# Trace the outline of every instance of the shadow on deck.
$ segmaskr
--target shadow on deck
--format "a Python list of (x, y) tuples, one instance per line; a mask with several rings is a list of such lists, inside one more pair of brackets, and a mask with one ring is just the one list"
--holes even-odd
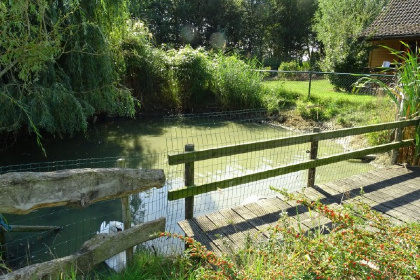
[[(279, 196), (236, 207), (222, 210), (188, 220), (182, 221), (178, 223), (187, 236), (194, 238), (211, 250), (217, 253), (234, 251), (244, 246), (249, 239), (255, 242), (261, 241), (267, 238), (269, 234), (267, 230), (277, 223), (282, 212), (287, 213), (293, 226), (300, 226), (303, 231), (322, 225), (327, 227), (331, 226), (331, 221), (313, 211), (309, 212), (307, 208), (292, 201), (285, 201)], [(319, 200), (324, 204), (337, 204), (350, 203), (356, 200), (366, 203), (373, 209), (382, 213), (396, 224), (411, 222), (420, 222), (420, 167), (409, 167), (393, 166), (386, 168), (379, 169), (363, 174), (357, 175), (309, 188), (304, 189), (298, 192), (311, 200)]]

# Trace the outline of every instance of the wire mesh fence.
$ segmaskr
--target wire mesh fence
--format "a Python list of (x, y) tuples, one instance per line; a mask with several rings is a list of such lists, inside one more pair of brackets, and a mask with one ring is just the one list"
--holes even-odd
[(267, 73), (266, 78), (268, 80), (277, 80), (286, 82), (289, 89), (307, 93), (308, 98), (312, 95), (321, 92), (344, 92), (349, 93), (356, 92), (357, 94), (374, 95), (383, 95), (384, 93), (382, 88), (377, 85), (369, 83), (365, 85), (358, 84), (358, 81), (363, 77), (369, 77), (377, 79), (387, 85), (392, 87), (396, 82), (396, 76), (387, 74), (368, 74), (362, 73), (358, 74), (350, 73), (323, 72), (307, 71), (289, 71), (267, 70), (261, 70)]
[[(300, 132), (282, 127), (263, 110), (243, 110), (245, 111), (173, 116), (166, 118), (160, 123), (162, 134), (154, 137), (165, 138), (167, 152), (148, 154), (148, 150), (138, 154), (124, 155), (127, 168), (158, 168), (164, 170), (166, 177), (165, 187), (130, 196), (131, 215), (135, 224), (153, 220), (162, 217), (167, 217), (167, 231), (182, 233), (176, 222), (184, 219), (185, 209), (183, 200), (167, 201), (167, 191), (184, 186), (184, 164), (168, 166), (167, 154), (183, 152), (186, 144), (194, 144), (195, 150), (199, 150), (292, 136), (308, 132)], [(79, 250), (81, 245), (99, 231), (100, 224), (104, 221), (121, 221), (121, 200), (114, 200), (94, 204), (85, 209), (73, 209), (60, 207), (38, 210), (26, 215), (3, 215), (8, 223), (16, 225), (48, 225), (61, 227), (59, 231), (53, 230), (34, 233), (17, 233), (9, 232), (5, 234), (6, 243), (3, 247), (2, 256), (10, 267), (17, 268), (34, 263), (71, 254)], [(306, 143), (212, 159), (195, 163), (194, 181), (196, 185), (209, 183), (282, 166), (288, 164), (302, 162), (309, 159), (310, 143)], [(252, 201), (261, 197), (267, 197), (277, 195), (270, 187), (283, 188), (291, 191), (307, 186), (307, 169), (275, 177), (195, 196), (194, 216), (197, 216), (220, 209), (235, 206)], [(96, 158), (14, 165), (0, 167), (0, 173), (30, 171), (35, 172), (54, 171), (63, 169), (115, 167), (119, 156), (114, 157)], [(375, 166), (363, 160), (357, 159), (316, 168), (316, 184), (331, 181), (372, 170)], [(344, 137), (333, 140), (320, 141), (319, 156), (333, 155), (348, 150), (370, 146), (362, 137)], [(184, 246), (175, 240), (158, 239), (147, 243), (142, 246), (167, 254), (179, 253)]]

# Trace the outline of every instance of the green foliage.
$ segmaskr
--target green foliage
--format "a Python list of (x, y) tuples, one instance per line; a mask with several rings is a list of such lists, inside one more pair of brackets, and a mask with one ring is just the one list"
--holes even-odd
[(262, 84), (262, 73), (253, 70), (258, 69), (257, 61), (253, 60), (246, 62), (240, 59), (238, 55), (226, 56), (218, 53), (214, 58), (212, 68), (212, 89), (215, 94), (217, 99), (225, 109), (234, 109), (257, 108), (261, 106), (261, 98), (266, 92), (266, 91)]
[(170, 68), (167, 61), (166, 51), (161, 50), (153, 47), (148, 40), (148, 31), (140, 21), (132, 21), (131, 27), (132, 31), (123, 40), (121, 45), (124, 69), (122, 74), (126, 86), (131, 89), (133, 97), (140, 101), (142, 111), (146, 112), (156, 110), (161, 110), (166, 107), (171, 108), (176, 107), (176, 101), (172, 93), (172, 86), (170, 76)]
[(303, 54), (309, 52), (309, 45), (315, 46), (314, 37), (310, 27), (316, 7), (316, 0), (274, 0), (260, 1), (214, 0), (210, 1), (204, 0), (183, 0), (177, 1), (159, 0), (130, 1), (130, 10), (133, 15), (146, 21), (155, 38), (157, 45), (166, 44), (176, 48), (188, 45), (195, 47), (202, 46), (207, 50), (222, 50), (235, 51), (243, 55), (256, 57), (261, 60), (276, 61), (276, 68), (280, 61), (286, 61), (296, 57), (302, 58)]
[[(389, 0), (375, 0), (371, 1), (363, 0), (336, 1), (332, 0), (319, 0), (318, 6), (313, 27), (317, 34), (317, 38), (323, 45), (325, 53), (321, 68), (325, 71), (329, 71), (349, 73), (360, 73), (367, 64), (368, 50), (369, 45), (358, 39), (362, 32), (376, 17)], [(337, 76), (337, 81), (332, 81), (341, 87), (340, 77)]]
[(154, 48), (147, 42), (128, 37), (123, 42), (122, 46), (126, 70), (125, 79), (128, 87), (133, 90), (133, 95), (141, 101), (143, 111), (162, 109), (188, 112), (206, 109), (210, 105), (217, 106), (227, 109), (234, 109), (253, 108), (261, 106), (261, 97), (265, 89), (262, 85), (262, 75), (254, 70), (259, 66), (254, 59), (248, 62), (242, 61), (238, 55), (210, 54), (202, 49), (194, 49), (189, 46), (176, 50), (172, 49), (166, 51)]
[(211, 77), (210, 61), (207, 53), (200, 49), (195, 50), (188, 46), (177, 51), (175, 50), (171, 50), (167, 52), (168, 63), (172, 73), (173, 80), (172, 85), (177, 90), (177, 100), (180, 108), (184, 110), (190, 111), (194, 105), (200, 105), (205, 106), (208, 104), (203, 104), (203, 100), (210, 101), (205, 98), (209, 96), (209, 89), (212, 76)]
[[(395, 61), (396, 65), (396, 74), (397, 80), (395, 84), (387, 84), (379, 79), (368, 77), (363, 77), (358, 80), (358, 87), (354, 88), (356, 93), (359, 87), (363, 87), (369, 84), (374, 84), (379, 85), (394, 102), (397, 106), (399, 115), (408, 119), (415, 118), (420, 116), (420, 64), (418, 58), (420, 54), (420, 49), (410, 50), (409, 46), (403, 42), (401, 43), (408, 49), (404, 53), (385, 46), (383, 46), (401, 62)], [(417, 126), (416, 130), (408, 137), (414, 137), (416, 141), (415, 157), (413, 162), (417, 163), (420, 156), (420, 126)]]
[[(306, 64), (301, 66), (298, 61), (291, 61), (289, 62), (282, 62), (278, 68), (278, 70), (283, 71), (306, 71), (310, 69), (308, 68), (304, 69), (305, 65), (307, 67), (308, 65)], [(297, 80), (300, 74), (298, 73), (279, 73), (278, 76), (280, 79), (291, 80)]]
[[(115, 42), (126, 32), (125, 21), (127, 15), (124, 1), (101, 1), (99, 6), (90, 1), (78, 1), (56, 2), (45, 0), (32, 1), (0, 1), (0, 24), (2, 28), (0, 35), (0, 94), (2, 115), (0, 119), (0, 133), (15, 133), (26, 130), (38, 132), (39, 129), (55, 134), (70, 134), (86, 130), (88, 118), (94, 114), (104, 114), (130, 116), (134, 115), (134, 101), (129, 92), (121, 86), (114, 62), (118, 60)], [(114, 26), (113, 23), (125, 23)]]
[(298, 101), (296, 109), (301, 116), (305, 119), (311, 119), (317, 121), (325, 121), (330, 119), (338, 114), (338, 106), (327, 99), (322, 101), (314, 102), (308, 101), (310, 102)]
[(338, 92), (334, 91), (333, 86), (327, 79), (314, 79), (312, 82), (310, 99), (307, 99), (308, 91), (308, 81), (267, 81), (263, 83), (267, 87), (268, 91), (263, 97), (264, 107), (268, 108), (270, 112), (278, 112), (283, 108), (296, 109), (292, 112), (304, 118), (317, 121), (327, 121), (332, 120), (344, 127), (350, 127), (356, 125), (365, 125), (375, 123), (394, 121), (394, 115), (390, 113), (395, 107), (391, 100), (386, 96), (359, 95), (343, 92)]
[(281, 109), (295, 107), (298, 99), (302, 97), (298, 92), (288, 90), (282, 85), (274, 88), (268, 88), (268, 91), (262, 97), (262, 101), (264, 105), (269, 113), (279, 113)]

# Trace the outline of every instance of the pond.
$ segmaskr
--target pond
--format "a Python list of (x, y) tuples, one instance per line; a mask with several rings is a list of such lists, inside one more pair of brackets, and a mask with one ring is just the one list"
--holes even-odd
[[(182, 220), (184, 216), (183, 200), (167, 202), (167, 190), (183, 186), (183, 165), (171, 166), (167, 165), (167, 154), (183, 151), (185, 144), (195, 144), (195, 150), (296, 135), (296, 132), (277, 126), (268, 124), (264, 116), (258, 114), (250, 116), (246, 113), (234, 115), (211, 115), (187, 116), (172, 118), (143, 118), (135, 120), (113, 119), (94, 125), (86, 135), (79, 135), (69, 139), (47, 139), (43, 142), (48, 155), (46, 159), (34, 142), (19, 143), (2, 154), (0, 172), (4, 172), (12, 170), (47, 171), (68, 168), (103, 167), (114, 167), (119, 157), (125, 157), (128, 168), (155, 168), (164, 169), (167, 180), (164, 187), (129, 197), (134, 224), (149, 221), (163, 216), (167, 216), (167, 230), (174, 232), (180, 231), (175, 222)], [(51, 225), (63, 227), (59, 232), (21, 233), (8, 233), (8, 259), (13, 268), (55, 257), (61, 257), (77, 251), (83, 243), (97, 233), (102, 222), (121, 219), (121, 204), (119, 199), (95, 204), (83, 210), (59, 207), (39, 210), (27, 215), (6, 215), (9, 224), (32, 225)], [(264, 170), (287, 164), (300, 162), (308, 159), (309, 143), (197, 162), (195, 164), (195, 184), (198, 185)], [(297, 172), (217, 191), (195, 197), (195, 216), (219, 209), (238, 205), (248, 198), (271, 196), (275, 194), (269, 187), (285, 188), (291, 190), (297, 189), (306, 185), (307, 171)], [(316, 179), (317, 184), (372, 170), (373, 166), (359, 161), (353, 160), (317, 168)], [(333, 141), (320, 141), (319, 156), (343, 152), (343, 146)], [(167, 252), (179, 251), (180, 245), (163, 243), (154, 246), (159, 250)]]

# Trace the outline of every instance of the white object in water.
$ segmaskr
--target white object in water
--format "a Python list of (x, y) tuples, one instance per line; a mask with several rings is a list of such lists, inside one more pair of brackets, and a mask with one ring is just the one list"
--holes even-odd
[[(104, 261), (110, 268), (114, 269), (117, 273), (122, 271), (125, 268), (126, 264), (126, 253), (127, 252), (123, 251)], [(115, 234), (119, 232), (124, 230), (124, 225), (122, 222), (116, 221), (111, 221), (107, 224), (105, 221), (101, 223), (99, 234)]]
[(243, 205), (256, 202), (260, 200), (266, 199), (266, 197), (256, 196), (257, 195), (253, 195), (249, 197), (242, 201), (241, 205)]

